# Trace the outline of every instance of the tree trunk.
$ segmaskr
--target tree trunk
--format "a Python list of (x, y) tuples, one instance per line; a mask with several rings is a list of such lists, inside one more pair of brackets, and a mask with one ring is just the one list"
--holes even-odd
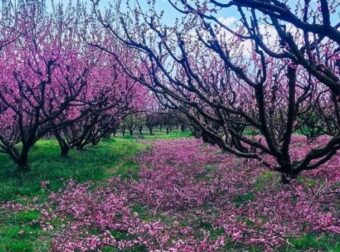
[(23, 147), (23, 149), (21, 153), (19, 158), (18, 158), (16, 163), (17, 163), (18, 168), (20, 172), (29, 172), (31, 169), (29, 165), (28, 160), (29, 149), (27, 147)]
[(63, 158), (67, 158), (69, 153), (70, 148), (66, 145), (62, 146), (60, 146), (60, 156)]
[(103, 138), (107, 140), (111, 138), (111, 133), (113, 132), (109, 131), (103, 135)]
[(279, 160), (281, 176), (281, 179), (282, 183), (287, 184), (289, 184), (291, 180), (296, 178), (297, 174), (294, 173), (294, 167), (290, 162), (289, 160), (283, 160), (285, 161)]
[(93, 146), (99, 145), (98, 144), (100, 140), (100, 138), (96, 139), (98, 138), (95, 139), (94, 138), (91, 142)]
[(70, 148), (66, 142), (61, 136), (59, 133), (59, 132), (56, 131), (54, 134), (56, 138), (60, 148), (60, 155), (63, 159), (64, 158), (68, 157), (68, 155)]
[(295, 176), (297, 175), (293, 174), (282, 173), (281, 176), (281, 182), (284, 184), (290, 184), (291, 180), (295, 179), (297, 177)]

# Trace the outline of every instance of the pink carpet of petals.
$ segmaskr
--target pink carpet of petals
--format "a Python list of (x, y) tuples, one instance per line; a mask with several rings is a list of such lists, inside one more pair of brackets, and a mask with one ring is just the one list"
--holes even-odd
[[(100, 250), (105, 246), (123, 249), (141, 246), (148, 251), (221, 251), (226, 243), (239, 242), (246, 246), (258, 246), (268, 251), (287, 244), (288, 237), (297, 237), (310, 233), (327, 233), (340, 234), (339, 197), (339, 177), (340, 155), (336, 156), (318, 170), (307, 172), (289, 185), (280, 184), (279, 175), (264, 168), (256, 161), (240, 159), (227, 154), (223, 154), (217, 149), (192, 139), (171, 140), (152, 142), (153, 148), (138, 156), (136, 160), (140, 167), (139, 180), (112, 178), (107, 184), (95, 188), (90, 184), (78, 184), (71, 180), (61, 192), (51, 194), (49, 203), (41, 208), (42, 215), (41, 224), (44, 229), (52, 230), (51, 222), (57, 218), (63, 221), (61, 229), (54, 231), (53, 250), (66, 252)], [(304, 138), (296, 137), (294, 143), (292, 153), (299, 155), (310, 148)], [(150, 216), (146, 218), (134, 210), (134, 206), (145, 206)], [(9, 208), (21, 210), (19, 206), (7, 204)], [(117, 238), (117, 232), (125, 236)]]

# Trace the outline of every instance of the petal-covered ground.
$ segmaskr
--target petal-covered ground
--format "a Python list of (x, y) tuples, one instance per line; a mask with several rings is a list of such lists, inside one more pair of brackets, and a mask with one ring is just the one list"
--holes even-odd
[[(102, 186), (93, 187), (90, 183), (80, 184), (70, 181), (62, 191), (50, 195), (48, 204), (36, 207), (42, 214), (40, 225), (52, 234), (53, 251), (89, 251), (93, 250), (114, 251), (129, 249), (136, 251), (229, 251), (230, 244), (241, 244), (240, 250), (257, 247), (261, 250), (271, 251), (279, 248), (292, 246), (289, 238), (300, 237), (310, 234), (340, 235), (339, 191), (340, 177), (340, 155), (335, 157), (318, 170), (303, 174), (289, 185), (281, 184), (279, 175), (262, 167), (258, 162), (237, 158), (227, 154), (222, 154), (217, 148), (203, 144), (200, 140), (191, 139), (152, 141), (152, 147), (136, 158), (140, 168), (137, 176), (114, 177)], [(297, 156), (306, 146), (302, 139), (295, 139), (294, 150)], [(17, 209), (21, 206), (8, 204), (5, 208)]]

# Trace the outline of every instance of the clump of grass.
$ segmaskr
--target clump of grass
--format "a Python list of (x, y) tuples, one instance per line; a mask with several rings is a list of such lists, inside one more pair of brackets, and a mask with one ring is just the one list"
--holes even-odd
[(232, 201), (237, 207), (241, 207), (241, 206), (246, 204), (250, 201), (254, 200), (255, 198), (255, 197), (254, 193), (250, 192), (247, 193), (238, 195), (232, 199)]
[(279, 251), (283, 252), (287, 252), (310, 251), (319, 251), (336, 252), (340, 251), (340, 237), (336, 235), (330, 234), (305, 234), (307, 235), (297, 238), (293, 238), (289, 239), (289, 241), (291, 245), (287, 246), (286, 246)]
[(274, 173), (276, 172), (268, 171), (266, 171), (257, 176), (255, 183), (254, 190), (256, 192), (262, 191), (268, 185), (273, 183), (274, 182), (278, 182), (278, 174)]
[(138, 164), (133, 160), (127, 160), (125, 161), (124, 161), (113, 170), (115, 170), (113, 174), (111, 175), (115, 175), (118, 176), (122, 179), (131, 179), (138, 180), (138, 176), (139, 168)]
[(298, 182), (302, 184), (306, 185), (310, 187), (315, 187), (319, 182), (320, 184), (321, 179), (316, 179), (308, 177), (303, 176), (299, 176), (297, 179)]

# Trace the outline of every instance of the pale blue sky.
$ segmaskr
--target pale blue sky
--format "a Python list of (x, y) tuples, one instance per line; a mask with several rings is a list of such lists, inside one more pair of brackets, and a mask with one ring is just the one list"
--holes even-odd
[[(164, 22), (166, 23), (170, 23), (176, 19), (178, 17), (180, 17), (180, 13), (176, 10), (169, 4), (168, 0), (156, 0), (156, 7), (158, 11), (164, 11)], [(236, 9), (228, 9), (228, 11), (224, 10), (223, 11), (223, 12), (217, 14), (217, 16), (226, 18), (229, 17), (237, 17), (238, 15)], [(114, 4), (115, 0), (100, 0), (100, 6), (103, 7), (105, 6), (108, 7), (110, 2)], [(148, 9), (147, 0), (139, 0), (139, 2), (142, 7), (143, 8)], [(54, 3), (62, 2), (68, 5), (69, 1), (70, 0), (54, 0)], [(125, 1), (129, 1), (132, 3), (136, 1), (137, 0), (123, 0), (123, 2)], [(77, 0), (71, 0), (71, 1), (76, 3)], [(89, 4), (90, 4), (90, 0), (87, 0)], [(47, 0), (47, 1), (49, 5), (49, 0)], [(124, 3), (121, 5), (124, 6)]]

